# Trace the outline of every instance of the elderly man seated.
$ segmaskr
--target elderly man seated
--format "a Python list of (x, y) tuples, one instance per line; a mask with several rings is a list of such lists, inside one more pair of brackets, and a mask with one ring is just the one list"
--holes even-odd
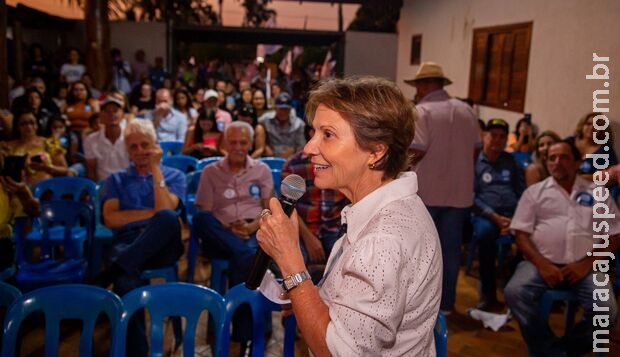
[(292, 99), (289, 94), (284, 92), (277, 96), (275, 104), (276, 110), (272, 113), (265, 114), (259, 121), (265, 128), (268, 138), (270, 147), (273, 149), (274, 155), (285, 158), (289, 157), (304, 147), (306, 143), (304, 135), (304, 129), (305, 125), (304, 121), (292, 113)]
[[(94, 283), (101, 286), (107, 286), (114, 282), (114, 291), (121, 296), (133, 289), (148, 283), (140, 279), (142, 270), (174, 265), (183, 253), (184, 249), (181, 239), (181, 228), (178, 215), (175, 211), (181, 204), (180, 198), (185, 196), (186, 182), (185, 176), (181, 171), (161, 165), (162, 150), (157, 145), (154, 127), (150, 121), (142, 120), (135, 120), (128, 123), (124, 131), (124, 138), (131, 162), (127, 169), (113, 174), (105, 180), (103, 196), (103, 218), (105, 225), (114, 230), (114, 237), (108, 260), (109, 268), (94, 278)], [(135, 323), (130, 329), (132, 338), (128, 338), (128, 356), (146, 355), (146, 341), (138, 319)]]
[[(610, 330), (616, 321), (617, 308), (616, 301), (608, 273), (610, 264), (607, 258), (620, 247), (620, 222), (617, 218), (619, 213), (609, 194), (593, 183), (577, 176), (581, 155), (573, 143), (559, 142), (548, 147), (547, 166), (551, 176), (527, 189), (522, 196), (512, 220), (510, 228), (515, 231), (517, 244), (526, 259), (520, 263), (505, 289), (506, 302), (520, 325), (522, 335), (528, 346), (530, 356), (549, 356), (582, 355), (592, 351), (595, 326), (602, 330)], [(563, 339), (557, 338), (538, 312), (541, 298), (546, 291), (555, 288), (567, 289), (575, 293), (579, 303), (585, 311), (585, 318), (568, 332)], [(609, 208), (606, 216), (615, 218), (601, 220), (595, 216), (604, 213), (604, 209), (595, 207), (599, 202)], [(609, 178), (598, 172), (594, 178), (603, 186)]]
[[(245, 281), (254, 255), (257, 249), (256, 232), (259, 226), (259, 216), (262, 209), (268, 207), (268, 199), (273, 196), (273, 181), (271, 171), (266, 164), (251, 158), (248, 154), (253, 144), (254, 131), (249, 123), (237, 121), (226, 127), (224, 136), (228, 150), (226, 157), (216, 163), (206, 166), (202, 172), (196, 196), (196, 205), (200, 211), (193, 219), (193, 228), (203, 244), (204, 250), (210, 258), (225, 259), (230, 260), (229, 285), (233, 286)], [(251, 339), (251, 325), (245, 312), (240, 311), (233, 320), (234, 329), (233, 338), (245, 342)], [(245, 323), (238, 324), (239, 320)]]

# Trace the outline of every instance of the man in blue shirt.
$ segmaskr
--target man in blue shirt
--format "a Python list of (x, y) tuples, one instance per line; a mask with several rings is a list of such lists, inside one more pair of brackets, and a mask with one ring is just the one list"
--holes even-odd
[(504, 151), (509, 131), (509, 124), (502, 119), (491, 119), (487, 124), (484, 135), (483, 148), (476, 161), (474, 187), (474, 214), (472, 221), (474, 236), (471, 244), (479, 244), (480, 300), (476, 308), (483, 309), (491, 309), (497, 306), (495, 266), (496, 254), (496, 240), (502, 235), (509, 234), (509, 227), (519, 199), (525, 188), (523, 173), (513, 156)]
[(165, 88), (157, 89), (155, 96), (155, 108), (152, 112), (147, 114), (147, 118), (151, 119), (156, 130), (157, 141), (184, 141), (188, 125), (188, 121), (185, 115), (173, 108), (173, 101), (169, 90)]
[[(148, 283), (139, 278), (143, 270), (174, 265), (185, 251), (181, 239), (181, 228), (178, 215), (175, 211), (180, 207), (180, 198), (185, 196), (186, 182), (185, 176), (181, 171), (161, 165), (162, 150), (156, 144), (155, 131), (151, 122), (144, 120), (134, 120), (126, 125), (124, 136), (131, 162), (127, 169), (113, 174), (104, 182), (103, 203), (103, 220), (105, 225), (114, 231), (114, 239), (107, 258), (109, 265), (107, 269), (94, 278), (94, 283), (105, 287), (114, 282), (114, 291), (121, 296), (133, 289)], [(127, 355), (136, 356), (146, 355), (147, 347), (144, 332), (144, 320), (136, 315), (130, 322)]]

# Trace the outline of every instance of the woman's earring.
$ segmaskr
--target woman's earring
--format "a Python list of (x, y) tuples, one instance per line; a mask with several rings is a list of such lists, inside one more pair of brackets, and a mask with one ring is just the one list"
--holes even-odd
[(375, 169), (375, 163), (368, 163), (368, 168), (371, 169)]

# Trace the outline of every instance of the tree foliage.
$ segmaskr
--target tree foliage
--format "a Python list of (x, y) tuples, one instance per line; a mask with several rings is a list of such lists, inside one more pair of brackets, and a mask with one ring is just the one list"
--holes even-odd
[(275, 18), (277, 14), (275, 10), (267, 8), (267, 4), (271, 1), (269, 0), (243, 0), (243, 5), (245, 9), (245, 16), (244, 21), (242, 26), (247, 27), (263, 27), (271, 22), (272, 20), (275, 26)]
[(362, 4), (356, 13), (356, 16), (349, 26), (347, 30), (356, 31), (381, 32), (386, 32), (393, 33), (397, 32), (397, 25), (400, 15), (400, 11), (403, 4), (403, 0), (384, 1), (385, 0), (367, 0), (362, 2)]

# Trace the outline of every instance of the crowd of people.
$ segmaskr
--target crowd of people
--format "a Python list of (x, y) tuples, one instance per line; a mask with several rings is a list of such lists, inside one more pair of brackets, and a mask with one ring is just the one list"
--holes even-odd
[[(39, 206), (30, 191), (40, 181), (59, 176), (83, 176), (103, 185), (103, 223), (114, 231), (114, 241), (107, 256), (107, 268), (90, 281), (123, 294), (144, 283), (138, 275), (144, 269), (174, 264), (183, 254), (180, 216), (187, 187), (184, 173), (162, 165), (161, 141), (183, 142), (182, 153), (198, 158), (224, 157), (202, 170), (195, 203), (198, 210), (191, 225), (207, 258), (228, 260), (230, 286), (243, 282), (259, 245), (273, 257), (284, 278), (296, 276), (301, 281), (287, 290), (302, 333), (313, 352), (346, 355), (393, 353), (427, 353), (432, 347), (432, 329), (438, 309), (450, 315), (458, 298), (457, 283), (463, 240), (468, 234), (478, 253), (480, 277), (480, 310), (501, 311), (496, 272), (497, 240), (506, 235), (515, 241), (521, 257), (505, 288), (505, 302), (519, 323), (524, 338), (532, 355), (547, 355), (590, 348), (583, 340), (593, 327), (589, 320), (560, 341), (536, 313), (537, 303), (546, 290), (559, 287), (575, 291), (588, 319), (593, 315), (592, 257), (585, 256), (592, 248), (593, 175), (598, 171), (589, 154), (609, 154), (608, 188), (613, 194), (618, 188), (618, 162), (611, 141), (605, 147), (594, 140), (595, 135), (611, 137), (611, 128), (597, 129), (595, 112), (578, 119), (574, 135), (564, 139), (525, 116), (511, 133), (508, 122), (500, 118), (478, 119), (470, 103), (451, 97), (444, 88), (452, 83), (437, 63), (425, 62), (408, 84), (416, 88), (415, 108), (393, 83), (373, 77), (324, 81), (307, 94), (310, 83), (302, 73), (269, 81), (264, 65), (207, 61), (203, 67), (184, 61), (173, 76), (164, 69), (162, 57), (150, 66), (142, 49), (130, 64), (117, 49), (112, 51), (113, 76), (108, 88), (95, 89), (77, 50), (68, 51), (68, 61), (55, 73), (39, 46), (32, 46), (28, 61), (29, 79), (14, 88), (10, 111), (0, 112), (0, 157), (25, 156), (25, 167), (21, 180), (0, 176), (0, 268), (11, 264), (10, 244), (12, 220), (17, 215), (37, 216)], [(270, 155), (287, 159), (282, 175), (297, 174), (305, 180), (308, 191), (297, 205), (297, 212), (290, 221), (275, 204), (271, 169), (259, 159)], [(252, 336), (247, 310), (241, 309), (235, 317), (233, 337), (247, 346)], [(146, 350), (142, 318), (132, 321), (131, 355), (143, 355)], [(604, 251), (615, 251), (620, 245), (618, 220), (609, 223), (609, 246)], [(617, 309), (611, 288), (608, 319), (614, 325)], [(605, 200), (613, 213), (619, 214), (612, 194)], [(321, 263), (319, 271), (306, 267)]]

